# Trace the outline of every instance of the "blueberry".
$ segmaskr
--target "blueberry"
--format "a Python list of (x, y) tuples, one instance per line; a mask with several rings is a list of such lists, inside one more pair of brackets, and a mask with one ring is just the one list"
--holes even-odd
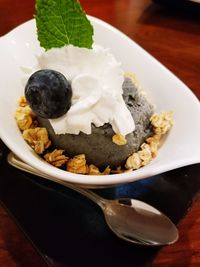
[(59, 72), (52, 70), (48, 69), (44, 69), (36, 72), (31, 75), (25, 87), (25, 96), (31, 108), (37, 115), (41, 117), (50, 119), (57, 118), (63, 115), (67, 112), (71, 105), (72, 90), (69, 82), (64, 75)]

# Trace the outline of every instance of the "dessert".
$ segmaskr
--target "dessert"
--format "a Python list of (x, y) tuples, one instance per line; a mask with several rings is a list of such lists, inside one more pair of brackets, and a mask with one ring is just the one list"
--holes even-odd
[(87, 161), (89, 164), (93, 164), (101, 168), (105, 168), (108, 165), (113, 168), (124, 164), (129, 155), (137, 151), (146, 138), (153, 134), (149, 123), (151, 115), (153, 114), (153, 107), (138, 90), (134, 85), (130, 78), (125, 78), (123, 85), (123, 97), (126, 104), (130, 111), (135, 123), (135, 130), (124, 137), (125, 141), (120, 145), (118, 141), (113, 142), (112, 138), (117, 138), (117, 134), (113, 131), (112, 127), (109, 123), (105, 123), (103, 126), (97, 127), (92, 123), (92, 130), (91, 134), (86, 134), (82, 132), (78, 134), (55, 134), (54, 130), (48, 120), (38, 116), (39, 125), (47, 129), (51, 140), (55, 148), (64, 149), (71, 157), (82, 153), (86, 155)]
[[(39, 0), (37, 4), (37, 14), (36, 19), (40, 43), (47, 51), (37, 55), (37, 63), (30, 71), (25, 88), (25, 98), (21, 97), (20, 104), (15, 115), (19, 127), (22, 131), (24, 138), (31, 146), (39, 154), (48, 162), (57, 167), (61, 167), (72, 172), (86, 174), (100, 174), (117, 173), (131, 169), (137, 169), (149, 163), (156, 155), (161, 136), (169, 130), (172, 124), (172, 117), (171, 113), (154, 114), (153, 106), (144, 95), (131, 75), (127, 75), (121, 68), (120, 64), (108, 49), (91, 43), (91, 38), (85, 38), (92, 35), (91, 26), (79, 6), (79, 15), (84, 16), (84, 22), (89, 30), (84, 38), (84, 43), (78, 43), (77, 33), (72, 33), (68, 36), (73, 36), (72, 41), (68, 43), (57, 42), (60, 37), (49, 36), (49, 29), (45, 32), (44, 25), (40, 27), (44, 20), (40, 13), (43, 0)], [(77, 11), (77, 1), (69, 1), (72, 10)], [(52, 9), (51, 2), (46, 7), (46, 14)], [(65, 25), (70, 28), (68, 19)], [(69, 16), (66, 12), (63, 16)]]

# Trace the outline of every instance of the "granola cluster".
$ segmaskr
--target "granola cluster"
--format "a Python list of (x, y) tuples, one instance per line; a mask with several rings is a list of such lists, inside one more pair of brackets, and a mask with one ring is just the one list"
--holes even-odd
[[(146, 139), (138, 151), (129, 156), (124, 167), (120, 166), (113, 170), (108, 166), (105, 170), (101, 171), (100, 172), (99, 168), (92, 164), (88, 165), (86, 161), (85, 154), (76, 155), (72, 159), (66, 155), (64, 150), (58, 149), (51, 150), (51, 141), (49, 138), (46, 128), (38, 127), (38, 123), (35, 115), (29, 106), (24, 96), (19, 99), (19, 106), (16, 110), (15, 114), (15, 118), (17, 122), (19, 128), (22, 132), (23, 137), (27, 142), (34, 150), (38, 154), (42, 156), (46, 162), (56, 167), (61, 167), (65, 169), (70, 172), (74, 173), (92, 175), (104, 175), (121, 173), (129, 171), (138, 169), (148, 164), (151, 160), (157, 156), (159, 146), (162, 136), (166, 134), (171, 128), (173, 124), (173, 116), (172, 112), (163, 112), (159, 114), (154, 114), (150, 119), (151, 126), (153, 129), (154, 135)], [(127, 142), (126, 138), (120, 134), (115, 134), (112, 138), (113, 143), (120, 146), (125, 145)]]
[(112, 141), (112, 142), (118, 145), (125, 145), (127, 142), (126, 138), (124, 138), (126, 137), (121, 134), (115, 134), (114, 136), (113, 134)]
[(151, 160), (157, 156), (159, 144), (162, 137), (164, 135), (170, 130), (173, 124), (173, 113), (171, 112), (163, 112), (159, 114), (154, 114), (150, 119), (151, 124), (153, 128), (154, 134), (154, 135), (146, 139), (144, 143), (141, 146), (138, 152), (134, 153), (130, 156), (128, 158), (125, 165), (126, 169), (136, 170), (148, 164)]
[(111, 169), (110, 169), (109, 165), (103, 172), (100, 172), (99, 168), (92, 164), (88, 165), (87, 166), (85, 155), (83, 154), (79, 154), (81, 155), (78, 155), (69, 160), (67, 164), (67, 171), (75, 173), (83, 174), (94, 175), (103, 175), (110, 174)]
[(23, 137), (35, 151), (38, 154), (42, 154), (51, 144), (51, 142), (48, 137), (48, 133), (46, 129), (44, 128), (37, 127), (33, 129), (27, 129), (23, 131)]
[(22, 132), (23, 137), (28, 143), (35, 151), (37, 154), (41, 154), (51, 145), (51, 141), (49, 139), (47, 130), (45, 128), (37, 127), (38, 125), (35, 114), (33, 112), (27, 102), (24, 96), (19, 99), (19, 106), (16, 111), (15, 114), (15, 118), (17, 122), (17, 124), (19, 128)]
[(173, 113), (171, 112), (163, 112), (159, 114), (154, 114), (150, 119), (151, 125), (153, 126), (155, 134), (159, 135), (163, 135), (167, 133), (170, 130), (173, 125)]
[(60, 167), (66, 163), (67, 163), (69, 159), (70, 158), (64, 155), (63, 154), (64, 150), (60, 150), (56, 149), (51, 152), (47, 153), (44, 155), (44, 159), (49, 163), (56, 167)]
[(23, 106), (19, 106), (16, 111), (15, 113), (15, 117), (17, 121), (18, 126), (22, 131), (31, 128), (33, 128), (35, 124), (35, 118), (36, 118), (34, 113), (32, 112), (31, 108), (27, 105)]

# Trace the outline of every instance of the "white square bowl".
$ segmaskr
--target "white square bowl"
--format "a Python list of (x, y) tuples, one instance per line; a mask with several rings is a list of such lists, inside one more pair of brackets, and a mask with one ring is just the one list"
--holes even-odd
[(50, 165), (37, 155), (33, 151), (24, 140), (14, 118), (14, 114), (17, 107), (17, 101), (20, 96), (24, 95), (24, 90), (22, 83), (23, 72), (22, 67), (36, 64), (35, 55), (41, 51), (36, 34), (35, 20), (29, 21), (19, 26), (4, 36), (0, 38), (0, 71), (1, 75), (0, 84), (0, 137), (11, 150), (21, 159), (33, 167), (46, 174), (65, 181), (83, 186), (94, 187), (118, 184), (130, 182), (145, 178), (167, 171), (187, 165), (196, 163), (200, 163), (200, 105), (199, 101), (186, 85), (185, 85), (175, 76), (155, 59), (128, 37), (110, 25), (96, 18), (90, 16), (89, 18), (93, 24), (95, 33), (94, 37), (95, 43), (99, 44), (110, 49), (117, 59), (122, 62), (122, 67), (125, 71), (134, 72), (138, 78), (143, 88), (156, 106), (156, 112), (167, 111), (173, 111), (174, 115), (174, 125), (167, 137), (163, 145), (159, 150), (158, 156), (148, 165), (138, 170), (121, 174), (117, 174), (101, 176), (92, 176), (76, 174), (61, 170)]

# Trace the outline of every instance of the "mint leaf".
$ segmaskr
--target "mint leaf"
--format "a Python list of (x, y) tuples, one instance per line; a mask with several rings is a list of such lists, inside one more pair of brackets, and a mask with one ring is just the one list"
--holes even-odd
[(61, 47), (71, 44), (75, 46), (88, 48), (92, 48), (93, 38), (93, 28), (90, 22), (87, 18), (85, 13), (82, 9), (80, 4), (78, 0), (36, 0), (36, 17), (35, 15), (37, 29), (38, 39), (41, 46), (47, 50), (52, 48)]

